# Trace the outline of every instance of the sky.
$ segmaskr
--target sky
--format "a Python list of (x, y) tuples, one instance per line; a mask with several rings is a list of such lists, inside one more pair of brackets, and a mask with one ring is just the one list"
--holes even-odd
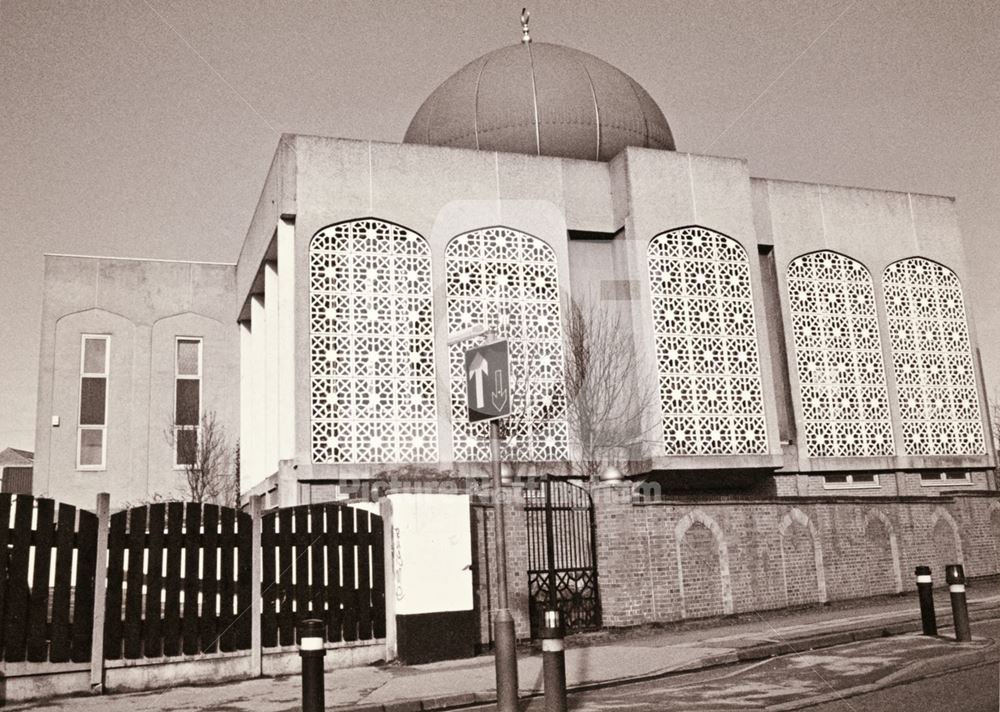
[[(521, 2), (236, 2), (146, 0), (102, 1), (0, 0), (0, 376), (0, 446), (33, 449), (44, 253), (235, 262), (281, 132), (398, 142), (425, 96), (460, 67), (492, 49), (519, 42)], [(975, 319), (989, 392), (1000, 386), (1000, 289), (996, 285), (1000, 198), (1000, 4), (994, 0), (678, 0), (618, 2), (531, 2), (531, 37), (588, 51), (630, 74), (656, 99), (672, 127), (678, 151), (745, 158), (753, 176), (947, 195), (956, 197), (968, 261), (967, 304)]]

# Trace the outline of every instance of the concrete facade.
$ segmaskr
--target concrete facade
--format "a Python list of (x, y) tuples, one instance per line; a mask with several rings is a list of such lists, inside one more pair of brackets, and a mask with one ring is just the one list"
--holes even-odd
[[(667, 396), (656, 300), (670, 280), (652, 275), (653, 242), (674, 234), (705, 234), (739, 254), (746, 285), (751, 371), (753, 441), (706, 453), (686, 446), (684, 417), (663, 418), (657, 406), (642, 414), (646, 445), (630, 464), (632, 474), (648, 474), (664, 488), (787, 496), (860, 495), (928, 495), (950, 488), (974, 490), (996, 487), (987, 473), (995, 464), (991, 444), (984, 436), (985, 402), (974, 323), (958, 297), (963, 337), (958, 354), (973, 372), (970, 445), (950, 443), (946, 454), (908, 453), (903, 429), (908, 416), (903, 404), (890, 332), (906, 328), (890, 317), (884, 276), (892, 265), (917, 257), (961, 284), (967, 273), (953, 201), (949, 198), (752, 178), (743, 160), (628, 147), (608, 162), (286, 134), (281, 139), (236, 265), (222, 265), (60, 256), (46, 257), (35, 491), (89, 507), (97, 491), (110, 490), (116, 503), (177, 493), (177, 474), (163, 432), (170, 418), (174, 385), (172, 345), (180, 335), (202, 339), (204, 347), (203, 410), (216, 412), (234, 439), (240, 435), (242, 490), (271, 493), (270, 504), (295, 505), (340, 482), (350, 494), (357, 483), (415, 466), (429, 473), (482, 477), (486, 470), (466, 445), (468, 426), (456, 418), (451, 346), (449, 251), (457, 237), (498, 229), (536, 244), (550, 256), (558, 289), (549, 322), (561, 323), (573, 301), (593, 299), (623, 317), (623, 334), (637, 355), (636, 383), (661, 384), (659, 406)], [(317, 379), (318, 347), (313, 343), (319, 263), (311, 262), (311, 245), (324, 231), (365, 221), (409, 234), (426, 249), (428, 353), (420, 357), (432, 375), (426, 383), (433, 407), (424, 410), (423, 456), (318, 456), (316, 402), (333, 399), (331, 379)], [(793, 332), (798, 322), (790, 298), (789, 266), (812, 254), (835, 255), (868, 273), (885, 393), (884, 413), (891, 440), (878, 455), (812, 456), (804, 442), (811, 427)], [(75, 459), (82, 334), (111, 336), (106, 467), (99, 472), (79, 472)], [(564, 473), (580, 452), (574, 433), (565, 432), (565, 451), (510, 459), (519, 474)], [(383, 440), (380, 428), (410, 428), (396, 394), (384, 395), (365, 427), (372, 442)], [(724, 323), (701, 340), (725, 351), (733, 341)], [(741, 417), (727, 404), (720, 420), (736, 431)], [(684, 400), (701, 399), (696, 372)], [(378, 319), (403, 319), (393, 306)], [(353, 390), (380, 380), (349, 382)], [(323, 417), (337, 419), (338, 404)], [(688, 420), (708, 420), (696, 410)]]
[[(647, 249), (652, 237), (687, 226), (699, 226), (732, 239), (746, 252), (760, 369), (766, 447), (752, 455), (677, 455), (664, 449), (658, 411), (647, 414), (654, 440), (647, 463), (651, 472), (684, 472), (718, 490), (731, 472), (749, 475), (752, 489), (765, 494), (815, 496), (850, 489), (852, 494), (934, 494), (942, 488), (921, 480), (921, 473), (969, 473), (967, 480), (946, 482), (955, 488), (980, 489), (992, 486), (986, 474), (995, 461), (986, 443), (968, 454), (906, 455), (901, 442), (898, 401), (881, 277), (888, 264), (918, 256), (945, 266), (961, 282), (967, 273), (952, 199), (931, 196), (752, 179), (745, 161), (629, 147), (608, 163), (460, 149), (285, 135), (276, 154), (236, 269), (237, 296), (244, 333), (244, 358), (256, 403), (244, 398), (243, 439), (266, 449), (245, 454), (245, 487), (265, 491), (281, 490), (284, 504), (309, 500), (311, 483), (366, 479), (409, 462), (321, 462), (312, 455), (309, 244), (325, 228), (361, 218), (385, 221), (413, 231), (428, 243), (433, 294), (433, 364), (436, 375), (438, 459), (421, 465), (435, 471), (481, 476), (482, 471), (454, 456), (449, 394), (446, 249), (455, 236), (497, 224), (542, 240), (555, 254), (563, 315), (572, 299), (594, 295), (626, 313), (639, 363), (655, 383), (657, 366)], [(893, 455), (859, 457), (809, 457), (801, 441), (806, 428), (795, 360), (786, 274), (791, 260), (818, 250), (832, 251), (861, 264), (871, 275), (877, 303), (882, 355), (895, 438)], [(879, 476), (861, 486), (824, 480), (824, 475)], [(557, 462), (533, 462), (524, 472), (560, 471)], [(985, 400), (978, 364), (974, 369), (981, 422)], [(293, 404), (294, 412), (282, 411), (275, 449), (273, 411)], [(969, 314), (969, 341), (973, 355), (978, 344)], [(281, 333), (278, 345), (261, 333)]]
[[(94, 508), (97, 492), (111, 492), (113, 507), (165, 497), (176, 497), (184, 492), (183, 472), (175, 468), (169, 438), (174, 408), (176, 338), (185, 337), (202, 340), (201, 412), (214, 412), (234, 447), (239, 420), (238, 381), (239, 376), (238, 337), (232, 297), (235, 281), (235, 265), (50, 255), (46, 255), (39, 379), (34, 493), (86, 508)], [(107, 390), (105, 466), (97, 469), (79, 469), (77, 460), (82, 338), (84, 334), (109, 336)]]

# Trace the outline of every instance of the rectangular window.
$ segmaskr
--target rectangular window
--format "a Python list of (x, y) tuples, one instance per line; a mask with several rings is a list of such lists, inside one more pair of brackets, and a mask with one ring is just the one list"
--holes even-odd
[(939, 485), (956, 485), (971, 484), (971, 477), (968, 472), (958, 471), (943, 471), (945, 472), (920, 473), (921, 485), (932, 486)]
[(835, 489), (842, 488), (846, 489), (879, 488), (879, 484), (878, 475), (872, 474), (836, 474), (836, 475), (824, 475), (824, 488), (829, 489)]
[(187, 338), (178, 338), (176, 342), (175, 361), (174, 455), (175, 467), (182, 467), (196, 463), (200, 431), (201, 407), (202, 345), (201, 339)]
[(102, 470), (106, 468), (107, 404), (110, 340), (109, 336), (83, 334), (81, 341), (80, 392), (79, 409), (77, 470)]

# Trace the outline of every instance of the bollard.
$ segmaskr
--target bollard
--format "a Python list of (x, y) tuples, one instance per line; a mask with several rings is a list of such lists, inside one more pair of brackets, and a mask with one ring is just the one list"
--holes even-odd
[(916, 566), (915, 571), (919, 600), (923, 635), (936, 636), (937, 632), (936, 616), (933, 599), (933, 587), (931, 569), (927, 566)]
[(324, 686), (325, 625), (322, 620), (314, 619), (301, 620), (298, 626), (299, 644), (299, 653), (302, 660), (302, 712), (325, 712)]
[(956, 564), (946, 566), (946, 581), (949, 586), (956, 640), (960, 642), (966, 642), (972, 639), (970, 628), (965, 589), (965, 579), (963, 566)]
[(561, 612), (557, 610), (545, 610), (544, 615), (544, 625), (539, 632), (542, 640), (544, 691), (545, 708), (546, 712), (567, 712), (567, 701), (564, 642), (565, 635)]

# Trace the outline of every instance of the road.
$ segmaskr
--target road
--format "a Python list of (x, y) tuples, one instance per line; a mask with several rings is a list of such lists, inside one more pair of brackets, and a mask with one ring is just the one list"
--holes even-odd
[(998, 689), (1000, 685), (1000, 665), (993, 660), (974, 668), (896, 686), (880, 691), (833, 702), (800, 708), (809, 712), (859, 712), (863, 710), (919, 710), (923, 712), (997, 712), (1000, 708)]
[[(620, 709), (632, 712), (683, 712), (802, 709), (812, 712), (859, 712), (863, 710), (918, 710), (922, 712), (998, 712), (1000, 708), (1000, 648), (987, 642), (1000, 639), (1000, 619), (973, 624), (974, 643), (960, 646), (949, 640), (910, 635), (862, 642), (702, 672), (572, 694), (568, 706), (574, 712), (601, 712)], [(522, 704), (522, 712), (544, 712), (544, 700), (537, 698)], [(960, 662), (963, 669), (947, 673), (942, 663), (947, 659), (952, 668)]]

